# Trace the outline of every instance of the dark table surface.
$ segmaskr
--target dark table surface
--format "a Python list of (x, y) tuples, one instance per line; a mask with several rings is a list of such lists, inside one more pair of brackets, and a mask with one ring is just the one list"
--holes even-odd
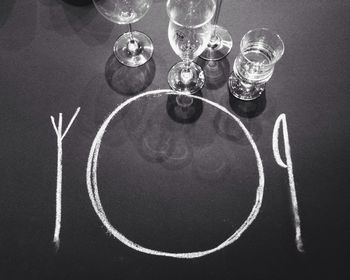
[[(2, 0), (0, 4), (0, 175), (0, 279), (349, 279), (349, 215), (350, 66), (350, 1), (344, 0), (267, 0), (223, 0), (219, 23), (228, 29), (234, 41), (232, 52), (213, 69), (200, 60), (206, 71), (207, 83), (201, 93), (203, 97), (222, 105), (239, 118), (252, 135), (262, 158), (265, 176), (265, 192), (260, 212), (254, 222), (235, 243), (205, 257), (189, 260), (153, 256), (130, 249), (108, 233), (93, 209), (86, 186), (86, 167), (91, 144), (103, 120), (122, 102), (143, 91), (167, 88), (167, 71), (179, 59), (171, 49), (167, 36), (168, 19), (164, 1), (155, 1), (146, 16), (134, 24), (134, 28), (148, 34), (154, 42), (155, 50), (152, 60), (142, 67), (131, 69), (121, 66), (112, 55), (112, 47), (116, 38), (127, 30), (126, 26), (119, 26), (104, 19), (89, 1), (57, 0)], [(237, 230), (248, 215), (254, 203), (258, 179), (257, 163), (251, 146), (235, 120), (215, 107), (199, 101), (194, 102), (191, 118), (184, 122), (172, 96), (141, 98), (123, 109), (109, 125), (100, 149), (98, 168), (98, 179), (101, 202), (111, 224), (132, 241), (151, 249), (172, 252), (187, 252), (205, 250), (215, 247)], [(226, 82), (239, 48), (239, 41), (248, 30), (257, 27), (267, 27), (277, 31), (285, 42), (286, 50), (267, 86), (266, 95), (252, 103), (239, 103), (229, 97)], [(275, 121), (281, 113), (286, 113), (305, 253), (296, 250), (287, 171), (276, 164), (272, 149), (272, 133)], [(56, 252), (52, 241), (55, 223), (55, 210), (57, 139), (49, 118), (62, 112), (64, 128), (78, 106), (82, 109), (63, 142), (62, 221), (60, 249)]]

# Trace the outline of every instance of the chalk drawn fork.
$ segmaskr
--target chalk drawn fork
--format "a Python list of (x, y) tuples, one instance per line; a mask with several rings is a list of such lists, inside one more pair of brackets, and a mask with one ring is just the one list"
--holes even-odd
[(58, 125), (56, 125), (54, 116), (49, 117), (51, 118), (52, 125), (56, 133), (57, 137), (57, 170), (56, 193), (56, 213), (55, 228), (53, 242), (54, 242), (56, 251), (58, 251), (60, 243), (60, 237), (59, 239), (61, 224), (61, 217), (62, 183), (62, 142), (64, 138), (68, 132), (79, 112), (81, 107), (77, 107), (76, 111), (62, 135), (62, 113), (59, 113)]

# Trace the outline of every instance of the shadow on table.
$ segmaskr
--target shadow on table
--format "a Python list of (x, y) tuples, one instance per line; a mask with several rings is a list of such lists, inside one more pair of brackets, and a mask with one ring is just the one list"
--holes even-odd
[(106, 63), (105, 70), (105, 77), (108, 84), (116, 93), (121, 94), (127, 96), (132, 96), (145, 90), (152, 82), (154, 78), (156, 69), (155, 63), (152, 57), (147, 63), (138, 67), (128, 67), (120, 63), (114, 55), (113, 53), (109, 58)]
[[(97, 10), (92, 3), (92, 0), (54, 0), (49, 4), (43, 4), (49, 6), (49, 12), (42, 14), (41, 24), (47, 29), (52, 30), (61, 35), (66, 36), (70, 36), (75, 35), (79, 37), (83, 43), (89, 46), (97, 46), (105, 43), (111, 36), (113, 28), (119, 26), (105, 19)], [(117, 37), (119, 31), (117, 31), (115, 36)]]
[(1, 1), (0, 10), (0, 28), (4, 25), (11, 14), (11, 13), (16, 2), (16, 0), (3, 0)]
[(229, 92), (229, 102), (230, 106), (235, 113), (240, 116), (246, 118), (253, 118), (258, 116), (265, 110), (266, 106), (266, 97), (265, 90), (262, 95), (259, 97), (253, 100), (247, 101), (241, 100), (235, 97), (231, 94)]
[(90, 5), (94, 4), (92, 2), (92, 0), (62, 0), (62, 1), (75, 6), (83, 6)]
[[(169, 114), (170, 118), (176, 122), (183, 124), (193, 123), (197, 121), (201, 115), (203, 110), (203, 103), (201, 100), (182, 95), (169, 95), (167, 101), (167, 105), (166, 105), (168, 116)], [(198, 91), (195, 95), (202, 97), (202, 93)]]
[(181, 169), (187, 166), (191, 163), (193, 156), (193, 149), (184, 133), (183, 127), (178, 126), (172, 127), (171, 122), (169, 125), (169, 120), (164, 119), (160, 120), (148, 119), (146, 123), (145, 129), (142, 135), (138, 140), (136, 146), (140, 156), (149, 162), (158, 163), (167, 170), (176, 170)]
[[(229, 93), (228, 101), (226, 96), (223, 97), (234, 112), (248, 131), (255, 141), (259, 139), (263, 132), (263, 129), (259, 118), (253, 119), (264, 111), (266, 104), (265, 94), (255, 100), (251, 101), (243, 101), (238, 99), (234, 97)], [(214, 127), (217, 134), (221, 137), (227, 140), (243, 146), (250, 145), (250, 143), (247, 137), (237, 121), (227, 114), (219, 111), (215, 116), (214, 121)], [(240, 119), (239, 117), (244, 117), (244, 119)]]
[(147, 162), (158, 164), (162, 167), (169, 170), (177, 170), (183, 168), (191, 163), (193, 156), (193, 148), (187, 136), (188, 125), (183, 125), (183, 121), (177, 122), (172, 119), (167, 111), (169, 106), (173, 109), (176, 105), (176, 94), (173, 99), (169, 99), (167, 95), (160, 95), (158, 96), (144, 98), (138, 102), (133, 102), (127, 106), (127, 114), (124, 118), (124, 127), (130, 142), (132, 143), (135, 149), (142, 158)]
[(38, 5), (36, 1), (29, 1), (1, 0), (0, 5), (0, 48), (10, 52), (15, 52), (27, 47), (28, 47), (35, 38), (38, 27), (38, 22), (37, 18), (38, 12)]
[(230, 74), (230, 63), (226, 56), (225, 58), (222, 59), (218, 61), (207, 61), (200, 58), (196, 61), (202, 68), (205, 74), (205, 85), (208, 89), (213, 90), (218, 89), (224, 86), (226, 83)]

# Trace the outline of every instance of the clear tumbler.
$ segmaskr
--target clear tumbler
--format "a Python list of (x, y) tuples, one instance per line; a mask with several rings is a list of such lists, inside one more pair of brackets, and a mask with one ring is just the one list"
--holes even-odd
[(248, 31), (243, 37), (240, 44), (240, 52), (234, 62), (233, 71), (230, 76), (228, 83), (229, 91), (236, 97), (242, 100), (252, 100), (260, 96), (264, 92), (266, 83), (272, 76), (276, 62), (281, 58), (284, 52), (284, 44), (279, 35), (266, 28), (259, 28)]

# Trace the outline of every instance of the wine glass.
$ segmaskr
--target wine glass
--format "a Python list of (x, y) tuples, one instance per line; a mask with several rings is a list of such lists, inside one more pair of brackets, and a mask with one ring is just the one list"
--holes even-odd
[(168, 74), (168, 82), (173, 91), (191, 94), (200, 90), (204, 84), (204, 73), (200, 66), (192, 61), (201, 54), (206, 47), (210, 39), (211, 33), (211, 20), (215, 11), (215, 0), (167, 0), (167, 10), (170, 20), (168, 30), (168, 35), (171, 46), (176, 54), (183, 60), (174, 65), (170, 70)]
[(213, 61), (219, 60), (223, 58), (228, 55), (231, 50), (232, 46), (232, 40), (231, 36), (228, 31), (224, 28), (218, 25), (217, 24), (219, 16), (222, 3), (222, 0), (216, 0), (216, 8), (215, 15), (213, 21), (213, 28), (210, 40), (206, 48), (200, 56), (201, 58), (206, 60)]
[(120, 62), (125, 65), (131, 67), (136, 67), (144, 64), (152, 57), (153, 51), (153, 45), (151, 39), (143, 33), (136, 31), (132, 31), (131, 24), (141, 19), (147, 12), (151, 6), (152, 0), (93, 0), (94, 5), (101, 15), (110, 21), (119, 24), (129, 24), (129, 31), (120, 36), (115, 43), (113, 49), (115, 55)]

